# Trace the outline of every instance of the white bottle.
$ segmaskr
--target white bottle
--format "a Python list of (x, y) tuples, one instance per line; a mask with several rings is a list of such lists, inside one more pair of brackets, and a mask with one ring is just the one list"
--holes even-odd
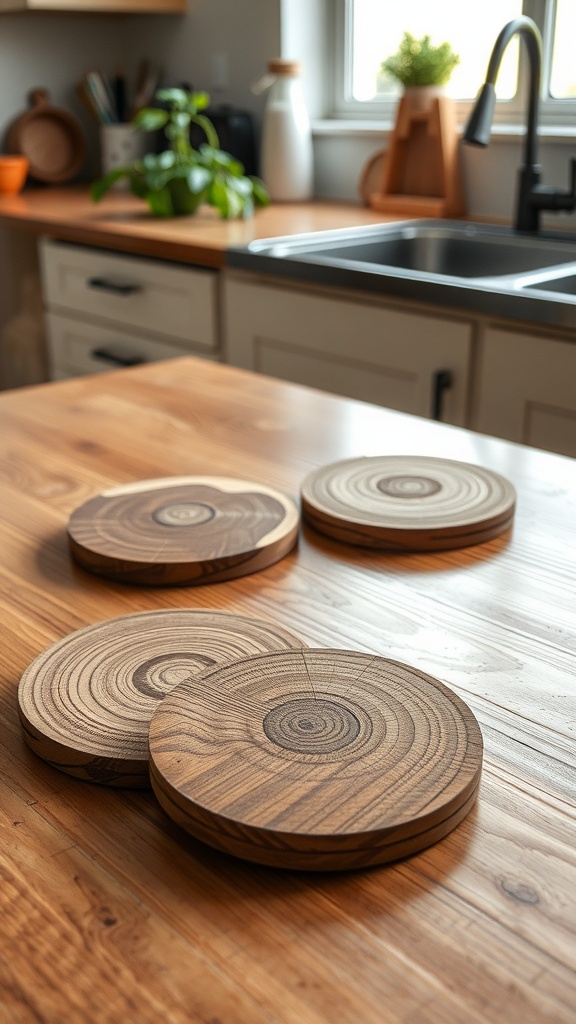
[(311, 126), (302, 91), (300, 76), (301, 67), (297, 61), (275, 59), (268, 62), (268, 75), (264, 82), (271, 83), (263, 118), (261, 154), (261, 176), (273, 201), (301, 201), (310, 199), (313, 194), (313, 159)]

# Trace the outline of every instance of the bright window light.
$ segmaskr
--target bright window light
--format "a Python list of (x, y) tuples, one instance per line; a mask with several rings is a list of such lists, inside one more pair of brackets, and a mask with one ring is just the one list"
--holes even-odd
[[(399, 95), (399, 86), (380, 73), (380, 64), (396, 50), (406, 30), (417, 38), (428, 35), (435, 46), (447, 41), (460, 57), (460, 63), (454, 71), (446, 88), (446, 93), (456, 99), (473, 100), (484, 80), (490, 55), (497, 36), (504, 24), (522, 13), (522, 0), (484, 0), (472, 9), (468, 3), (458, 0), (403, 0), (398, 3), (385, 0), (355, 0), (351, 6), (352, 49), (348, 80), (349, 98), (360, 102), (381, 101)], [(514, 39), (507, 49), (498, 75), (497, 86), (498, 99), (509, 99), (516, 94), (518, 67), (518, 40)], [(559, 32), (564, 48), (564, 66), (572, 53), (572, 84), (576, 77), (576, 66), (573, 59), (573, 43), (576, 36), (576, 0), (559, 0), (559, 16), (566, 18), (566, 27)], [(562, 78), (560, 88), (566, 87)]]

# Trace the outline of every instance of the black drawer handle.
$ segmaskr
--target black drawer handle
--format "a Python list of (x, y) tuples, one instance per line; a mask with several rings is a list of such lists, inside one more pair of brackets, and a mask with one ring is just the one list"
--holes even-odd
[(444, 394), (446, 390), (450, 389), (453, 384), (453, 373), (449, 370), (438, 370), (433, 374), (432, 387), (431, 418), (438, 421), (442, 420)]
[(93, 358), (102, 360), (116, 366), (123, 367), (127, 367), (139, 365), (146, 363), (146, 359), (138, 355), (123, 354), (115, 352), (111, 349), (100, 348), (92, 350), (90, 354)]
[(113, 293), (113, 294), (125, 296), (133, 294), (141, 290), (141, 286), (137, 284), (123, 283), (104, 278), (95, 277), (88, 279), (88, 286), (92, 288)]

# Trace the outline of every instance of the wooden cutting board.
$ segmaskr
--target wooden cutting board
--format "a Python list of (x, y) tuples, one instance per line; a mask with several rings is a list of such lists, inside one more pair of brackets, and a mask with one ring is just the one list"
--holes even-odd
[(138, 788), (149, 787), (148, 732), (150, 720), (159, 703), (172, 688), (186, 679), (195, 688), (198, 676), (209, 667), (261, 652), (302, 646), (298, 638), (276, 624), (222, 612), (184, 609), (153, 611), (119, 617), (89, 626), (66, 636), (36, 658), (22, 675), (18, 691), (18, 707), (25, 741), (37, 755), (68, 774), (105, 785)]
[(68, 524), (70, 550), (75, 561), (90, 572), (121, 582), (143, 585), (195, 585), (227, 580), (260, 570), (283, 558), (297, 542), (299, 517), (296, 505), (284, 495), (263, 485), (232, 478), (193, 476), (147, 480), (110, 489), (91, 499), (73, 513)]
[(476, 799), (482, 764), (482, 736), (475, 717), (465, 703), (441, 682), (407, 665), (355, 651), (301, 649), (253, 656), (203, 673), (200, 689), (191, 680), (178, 685), (155, 711), (150, 728), (150, 766), (153, 789), (168, 815), (198, 839), (222, 851), (266, 865), (302, 870), (341, 870), (379, 864), (413, 854), (446, 836), (466, 815)]
[(499, 474), (479, 466), (440, 458), (411, 456), (383, 456), (350, 459), (326, 465), (308, 475), (301, 487), (302, 517), (312, 527), (331, 537), (351, 544), (395, 551), (432, 551), (479, 544), (500, 534), (511, 526), (515, 510), (516, 494), (512, 485)]
[(59, 184), (70, 181), (77, 176), (82, 168), (86, 154), (86, 143), (79, 122), (68, 112), (52, 105), (48, 91), (42, 88), (35, 88), (29, 94), (30, 107), (9, 125), (6, 137), (7, 152), (25, 155), (29, 160), (29, 176), (38, 181), (51, 184)]

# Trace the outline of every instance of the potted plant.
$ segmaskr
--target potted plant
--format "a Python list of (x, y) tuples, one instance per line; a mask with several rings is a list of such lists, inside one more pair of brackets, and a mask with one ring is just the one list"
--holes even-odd
[[(200, 112), (209, 104), (209, 94), (176, 88), (159, 89), (155, 96), (168, 107), (146, 107), (137, 112), (132, 122), (135, 128), (147, 132), (156, 132), (162, 128), (171, 146), (158, 154), (150, 152), (127, 167), (113, 169), (91, 185), (91, 196), (97, 203), (119, 179), (126, 178), (133, 194), (144, 199), (155, 216), (164, 217), (193, 214), (203, 202), (217, 209), (223, 219), (251, 217), (255, 207), (268, 205), (269, 197), (263, 182), (258, 177), (245, 175), (243, 165), (229, 154), (220, 149), (217, 133), (210, 119)], [(190, 128), (193, 123), (201, 127), (207, 142), (194, 149), (190, 141)]]
[(431, 45), (430, 36), (426, 35), (418, 40), (409, 32), (405, 32), (397, 51), (381, 63), (381, 72), (393, 78), (406, 88), (417, 87), (444, 86), (448, 81), (454, 69), (460, 62), (459, 56), (454, 53), (449, 43), (445, 42), (437, 46)]

